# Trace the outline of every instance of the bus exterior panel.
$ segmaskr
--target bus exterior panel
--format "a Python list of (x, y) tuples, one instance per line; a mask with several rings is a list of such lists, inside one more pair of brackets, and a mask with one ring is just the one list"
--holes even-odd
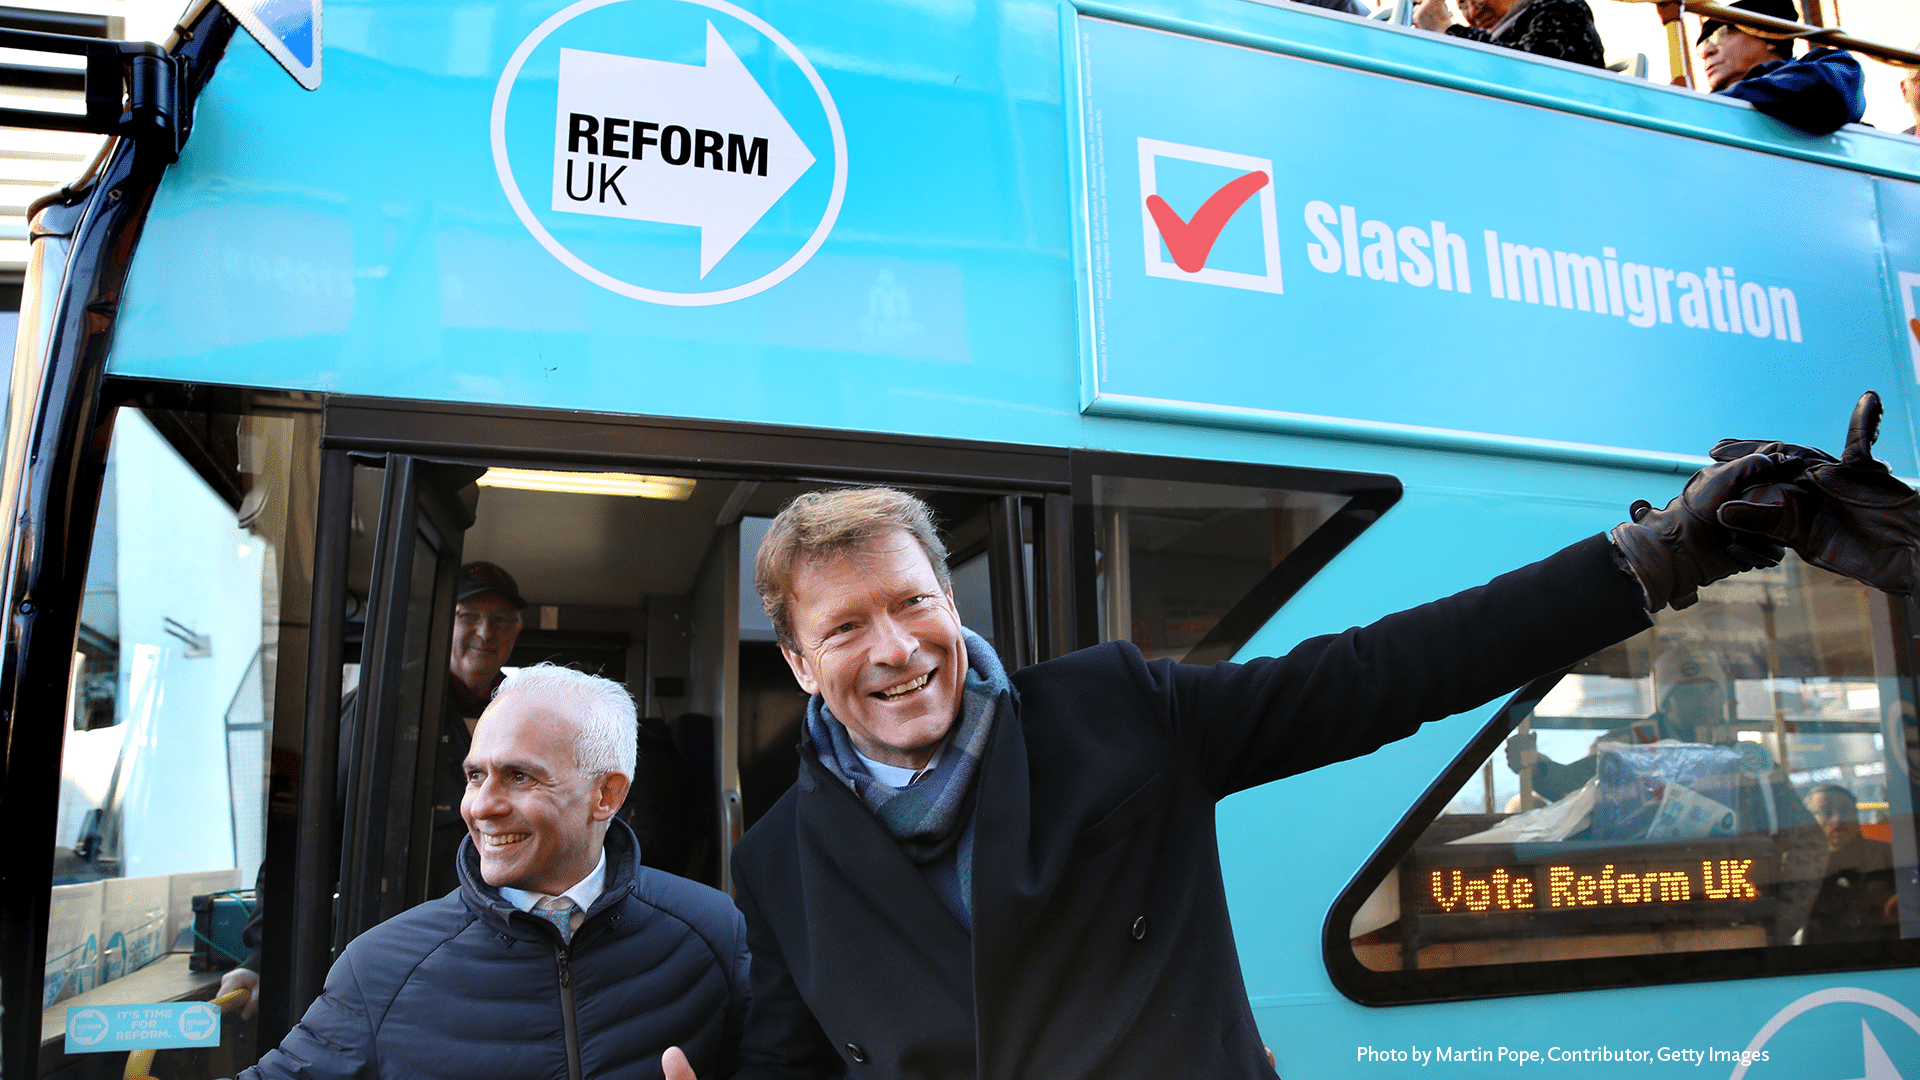
[[(1097, 626), (1114, 589), (1091, 581), (1100, 489), (1051, 458), (1171, 460), (1183, 484), (1260, 468), (1262, 498), (1390, 490), (1236, 647), (1251, 658), (1473, 585), (1620, 522), (1634, 499), (1669, 500), (1719, 437), (1774, 437), (1837, 450), (1855, 396), (1877, 388), (1889, 407), (1879, 452), (1902, 477), (1920, 473), (1913, 408), (1920, 357), (1920, 150), (1864, 127), (1802, 137), (1739, 103), (1300, 7), (1246, 2), (808, 4), (614, 0), (597, 4), (327, 4), (323, 85), (303, 91), (251, 39), (237, 35), (198, 101), (191, 141), (154, 193), (117, 312), (105, 372), (126, 410), (226, 409), (242, 387), (277, 400), (326, 477), (297, 496), (319, 510), (316, 545), (373, 621), (451, 602), (430, 588), (409, 606), (402, 523), (458, 531), (458, 497), (434, 488), (437, 464), (667, 472), (737, 485), (727, 533), (683, 596), (747, 649), (737, 545), (779, 485), (904, 476), (981, 514), (980, 551), (1005, 602), (1020, 542), (1023, 513), (1038, 586), (1077, 574), (1080, 641), (1130, 634)], [(1241, 965), (1262, 1034), (1289, 1079), (1517, 1069), (1600, 1078), (1736, 1071), (1750, 1046), (1773, 1046), (1741, 1076), (1877, 1075), (1861, 1031), (1905, 1070), (1920, 1057), (1912, 934), (1821, 969), (1760, 977), (1764, 948), (1730, 979), (1689, 951), (1664, 975), (1528, 984), (1516, 997), (1444, 989), (1393, 1008), (1342, 992), (1328, 921), (1388, 845), (1429, 825), (1415, 817), (1505, 713), (1497, 701), (1367, 756), (1228, 798), (1217, 822)], [(904, 459), (987, 461), (1000, 449), (1028, 465), (941, 475)], [(1887, 707), (1914, 699), (1910, 669), (1881, 683)], [(713, 689), (717, 712), (740, 709), (738, 679)], [(1201, 208), (1221, 193), (1240, 202), (1218, 222)], [(348, 536), (362, 508), (384, 540)], [(752, 809), (720, 806), (722, 836)]]

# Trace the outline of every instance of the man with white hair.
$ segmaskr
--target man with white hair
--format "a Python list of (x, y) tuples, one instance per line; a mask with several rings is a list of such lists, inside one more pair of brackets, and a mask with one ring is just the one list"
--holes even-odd
[(631, 783), (635, 764), (636, 716), (633, 699), (619, 683), (543, 663), (521, 671), (502, 685), (478, 722), (465, 764), (466, 787), (461, 809), (469, 834), (457, 853), (461, 888), (384, 922), (351, 942), (329, 973), (324, 992), (284, 1041), (243, 1078), (396, 1078), (657, 1077), (666, 1048), (676, 1045), (704, 1076), (731, 1075), (748, 997), (748, 957), (742, 918), (723, 893), (640, 865), (638, 845), (629, 827), (614, 820)]

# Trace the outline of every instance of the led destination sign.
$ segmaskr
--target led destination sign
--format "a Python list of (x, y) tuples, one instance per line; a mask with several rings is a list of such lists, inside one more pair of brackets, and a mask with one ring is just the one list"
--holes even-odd
[(1749, 878), (1755, 859), (1702, 859), (1697, 866), (1623, 867), (1611, 862), (1598, 867), (1563, 864), (1518, 868), (1433, 868), (1428, 874), (1429, 900), (1442, 914), (1497, 913), (1547, 909), (1582, 909), (1663, 903), (1740, 902), (1759, 898), (1759, 887)]

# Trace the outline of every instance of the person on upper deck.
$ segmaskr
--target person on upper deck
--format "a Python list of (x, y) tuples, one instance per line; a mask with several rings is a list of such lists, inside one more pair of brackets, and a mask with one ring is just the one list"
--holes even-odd
[(1605, 67), (1602, 43), (1586, 0), (1459, 0), (1459, 8), (1468, 25), (1453, 24), (1445, 0), (1423, 0), (1413, 14), (1414, 25), (1422, 29), (1596, 67)]
[[(1864, 116), (1863, 71), (1851, 54), (1831, 47), (1817, 47), (1798, 59), (1793, 56), (1795, 38), (1710, 19), (1704, 21), (1699, 39), (1710, 92), (1749, 101), (1760, 111), (1811, 134), (1827, 134)], [(1728, 6), (1797, 23), (1800, 17), (1792, 0), (1741, 0)]]

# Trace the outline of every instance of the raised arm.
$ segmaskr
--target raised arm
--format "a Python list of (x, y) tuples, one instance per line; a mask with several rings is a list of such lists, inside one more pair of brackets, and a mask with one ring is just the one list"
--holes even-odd
[(1334, 635), (1309, 639), (1282, 657), (1204, 667), (1162, 663), (1143, 666), (1143, 675), (1163, 685), (1170, 734), (1217, 796), (1363, 754), (1413, 733), (1421, 724), (1467, 710), (1640, 631), (1651, 623), (1636, 582), (1619, 568), (1607, 539), (1597, 536), (1473, 589)]
[(1692, 604), (1701, 586), (1753, 567), (1774, 565), (1784, 552), (1763, 537), (1734, 531), (1719, 522), (1720, 509), (1745, 495), (1806, 471), (1806, 462), (1790, 455), (1754, 453), (1703, 468), (1663, 510), (1636, 503), (1629, 522), (1488, 583), (1336, 635), (1310, 639), (1282, 657), (1208, 667), (1138, 663), (1135, 676), (1149, 695), (1161, 697), (1170, 735), (1217, 796), (1371, 751), (1413, 733), (1421, 724), (1467, 710), (1639, 632), (1650, 625), (1649, 612)]

